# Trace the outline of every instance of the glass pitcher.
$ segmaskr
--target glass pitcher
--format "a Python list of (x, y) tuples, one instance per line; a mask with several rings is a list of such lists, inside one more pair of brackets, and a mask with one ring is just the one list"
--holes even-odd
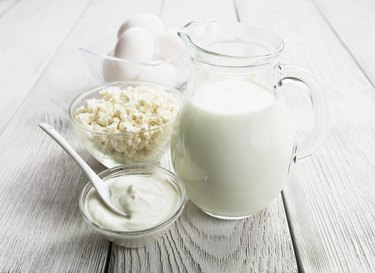
[[(285, 184), (291, 164), (312, 154), (321, 145), (327, 130), (327, 106), (318, 84), (311, 75), (303, 70), (279, 64), (279, 56), (283, 52), (284, 44), (281, 38), (271, 33), (241, 23), (212, 23), (190, 23), (177, 33), (186, 44), (191, 61), (191, 74), (185, 90), (187, 101), (174, 128), (171, 143), (171, 152), (173, 165), (178, 176), (183, 180), (190, 200), (202, 210), (212, 216), (225, 219), (239, 219), (251, 216), (264, 208), (279, 195)], [(310, 98), (313, 104), (315, 121), (312, 133), (302, 144), (295, 143), (291, 124), (280, 88), (287, 79), (305, 84), (308, 88)]]

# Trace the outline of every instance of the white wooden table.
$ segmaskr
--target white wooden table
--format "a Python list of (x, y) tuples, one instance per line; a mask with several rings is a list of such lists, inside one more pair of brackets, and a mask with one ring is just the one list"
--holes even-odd
[[(237, 0), (80, 0), (0, 0), (0, 217), (0, 272), (331, 272), (375, 272), (375, 35), (375, 0), (269, 0), (257, 1)], [(239, 221), (219, 221), (205, 215), (190, 203), (179, 220), (161, 240), (145, 248), (130, 250), (113, 245), (89, 229), (81, 218), (78, 206), (78, 195), (87, 180), (72, 160), (36, 126), (40, 120), (52, 124), (73, 144), (96, 171), (105, 169), (82, 148), (73, 134), (67, 112), (70, 101), (79, 93), (97, 84), (89, 72), (77, 49), (79, 45), (98, 37), (116, 27), (131, 13), (152, 12), (158, 14), (171, 26), (181, 26), (192, 20), (242, 21), (278, 33), (285, 39), (286, 51), (282, 61), (309, 69), (321, 82), (329, 102), (330, 112), (330, 131), (327, 141), (317, 154), (295, 166), (286, 189), (277, 201), (254, 217)], [(311, 109), (305, 106), (295, 115), (301, 134), (311, 125), (303, 120), (311, 118)]]

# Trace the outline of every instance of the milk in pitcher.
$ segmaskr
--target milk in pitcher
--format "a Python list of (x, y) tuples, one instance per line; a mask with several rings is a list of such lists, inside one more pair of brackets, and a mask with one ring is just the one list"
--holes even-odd
[(248, 217), (266, 206), (280, 193), (287, 178), (289, 165), (293, 147), (293, 139), (283, 99), (276, 97), (272, 91), (250, 80), (227, 80), (223, 79), (204, 83), (190, 97), (183, 115), (176, 127), (172, 139), (172, 159), (176, 172), (184, 182), (190, 199), (205, 212), (216, 217), (230, 219)]

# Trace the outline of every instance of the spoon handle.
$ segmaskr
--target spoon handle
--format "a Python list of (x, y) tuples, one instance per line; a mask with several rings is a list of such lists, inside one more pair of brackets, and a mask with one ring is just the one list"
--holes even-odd
[(96, 189), (100, 194), (103, 197), (108, 200), (102, 200), (106, 203), (110, 198), (108, 190), (105, 185), (101, 181), (101, 180), (97, 175), (88, 165), (78, 154), (67, 142), (53, 127), (45, 123), (39, 123), (39, 127), (44, 131), (62, 147), (75, 161), (81, 168), (91, 181)]

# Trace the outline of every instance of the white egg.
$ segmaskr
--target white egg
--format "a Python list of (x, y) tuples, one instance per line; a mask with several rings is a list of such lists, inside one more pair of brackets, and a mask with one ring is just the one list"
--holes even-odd
[(149, 81), (159, 83), (170, 87), (174, 87), (177, 85), (178, 81), (178, 75), (177, 71), (173, 65), (169, 64), (161, 64), (159, 65), (146, 67), (142, 72), (137, 78), (138, 80)]
[[(107, 59), (106, 58), (103, 62), (103, 78), (105, 82), (123, 81), (130, 80), (134, 80), (135, 78), (131, 73), (127, 73), (126, 66), (130, 66), (128, 65), (122, 65), (115, 61)], [(130, 68), (131, 67), (127, 68), (130, 69)]]
[[(102, 68), (102, 72), (104, 81), (107, 82), (119, 81), (118, 77), (114, 64), (113, 60), (105, 58), (103, 61)], [(107, 54), (109, 56), (113, 56), (112, 51)]]
[(138, 14), (130, 16), (121, 26), (119, 29), (118, 34), (118, 38), (128, 29), (132, 27), (141, 27), (148, 31), (152, 34), (153, 37), (156, 37), (161, 34), (164, 30), (164, 24), (162, 20), (157, 16), (153, 14), (143, 13), (145, 14)]
[(140, 27), (132, 27), (123, 33), (116, 45), (114, 53), (115, 57), (127, 59), (133, 61), (147, 62), (151, 61), (154, 53), (154, 41), (152, 36), (144, 29)]
[(183, 41), (180, 38), (177, 34), (177, 30), (175, 29), (169, 29), (158, 36), (156, 41), (156, 45), (160, 53), (160, 57), (163, 59), (168, 59), (182, 52), (185, 48)]
[[(109, 82), (125, 80), (134, 80), (134, 77), (130, 77), (128, 73), (124, 73), (123, 70), (125, 70), (125, 66), (131, 66), (128, 64), (123, 64), (121, 63), (117, 60), (107, 58), (103, 60), (102, 68), (103, 78), (105, 82)], [(113, 57), (113, 51), (110, 51), (107, 55)]]
[[(154, 53), (154, 41), (152, 36), (149, 32), (142, 28), (138, 27), (132, 27), (125, 31), (121, 36), (116, 45), (114, 52), (114, 56), (118, 58), (124, 59), (123, 62), (117, 62), (116, 68), (118, 73), (122, 75), (126, 75), (126, 79), (133, 79), (139, 75), (144, 66), (136, 64), (136, 62), (140, 62), (147, 63), (151, 61), (153, 57)], [(127, 61), (133, 61), (133, 63), (127, 63)]]
[(155, 47), (153, 57), (152, 59), (155, 60), (160, 60), (161, 59), (160, 54), (160, 52), (156, 46), (155, 44)]

